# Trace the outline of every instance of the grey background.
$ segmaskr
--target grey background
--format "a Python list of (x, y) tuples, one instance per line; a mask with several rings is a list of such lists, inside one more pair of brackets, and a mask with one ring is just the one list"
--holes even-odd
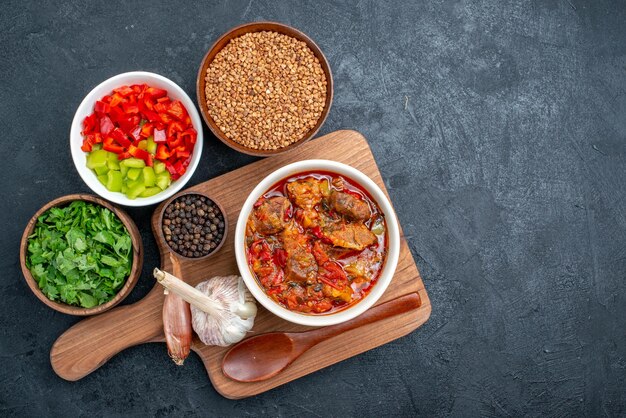
[[(3, 161), (0, 167), (2, 225), (0, 331), (0, 415), (33, 416), (152, 415), (382, 416), (387, 415), (468, 416), (626, 416), (626, 175), (626, 3), (603, 1), (460, 1), (348, 2), (198, 1), (186, 3), (158, 0), (144, 3), (132, 1), (70, 2), (4, 1), (0, 15), (0, 130)], [(160, 343), (131, 348), (79, 383), (63, 382), (51, 369), (48, 356), (53, 340), (78, 319), (53, 312), (31, 295), (19, 271), (18, 242), (28, 218), (47, 201), (64, 194), (89, 191), (73, 167), (68, 146), (69, 126), (78, 104), (94, 85), (113, 75), (130, 70), (149, 70), (171, 78), (195, 98), (195, 75), (203, 54), (218, 36), (235, 25), (254, 20), (274, 20), (293, 25), (311, 36), (328, 56), (335, 79), (335, 101), (321, 134), (344, 128), (359, 130), (368, 138), (432, 300), (433, 316), (422, 328), (404, 338), (264, 394), (243, 401), (227, 401), (214, 391), (198, 358), (193, 354), (183, 369), (174, 366)], [(223, 146), (206, 131), (203, 160), (189, 184), (198, 183), (254, 161)], [(159, 261), (148, 223), (152, 208), (129, 210), (143, 232), (146, 270), (126, 304), (141, 299), (153, 284), (149, 268)]]

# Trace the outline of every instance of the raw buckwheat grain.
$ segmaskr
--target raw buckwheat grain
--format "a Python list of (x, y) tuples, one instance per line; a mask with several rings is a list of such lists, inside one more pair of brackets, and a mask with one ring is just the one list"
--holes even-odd
[(319, 61), (310, 48), (303, 42), (292, 37), (274, 32), (265, 31), (245, 34), (230, 41), (215, 57), (207, 69), (205, 91), (209, 113), (219, 128), (227, 137), (248, 148), (267, 150), (279, 149), (302, 139), (308, 131), (314, 127), (321, 116), (325, 104), (327, 79)]

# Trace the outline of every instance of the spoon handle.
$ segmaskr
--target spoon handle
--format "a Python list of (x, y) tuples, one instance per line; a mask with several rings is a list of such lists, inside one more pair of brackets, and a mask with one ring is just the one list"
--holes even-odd
[(327, 339), (362, 326), (366, 325), (394, 316), (405, 313), (417, 308), (421, 305), (421, 300), (418, 293), (411, 293), (379, 305), (369, 309), (357, 317), (349, 321), (340, 324), (319, 328), (314, 330), (295, 333), (290, 333), (290, 337), (298, 339), (305, 339), (310, 344), (309, 348)]

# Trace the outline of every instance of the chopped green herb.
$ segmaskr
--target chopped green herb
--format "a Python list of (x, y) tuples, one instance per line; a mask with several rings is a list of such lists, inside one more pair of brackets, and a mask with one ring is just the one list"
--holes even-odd
[(131, 271), (132, 263), (132, 245), (129, 233), (119, 218), (107, 208), (82, 201), (75, 201), (63, 208), (51, 208), (38, 218), (33, 234), (29, 236), (27, 266), (43, 292), (49, 299), (72, 305), (90, 308), (107, 302), (113, 298), (122, 287)]

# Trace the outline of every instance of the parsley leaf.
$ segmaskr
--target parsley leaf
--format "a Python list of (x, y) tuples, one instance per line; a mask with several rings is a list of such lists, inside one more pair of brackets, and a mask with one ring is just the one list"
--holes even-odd
[(130, 236), (120, 219), (107, 208), (82, 201), (76, 201), (63, 208), (51, 208), (39, 217), (33, 233), (29, 238), (28, 247), (27, 265), (40, 288), (49, 299), (73, 305), (89, 308), (103, 304), (112, 299), (122, 287), (130, 273), (132, 265), (132, 244)]

